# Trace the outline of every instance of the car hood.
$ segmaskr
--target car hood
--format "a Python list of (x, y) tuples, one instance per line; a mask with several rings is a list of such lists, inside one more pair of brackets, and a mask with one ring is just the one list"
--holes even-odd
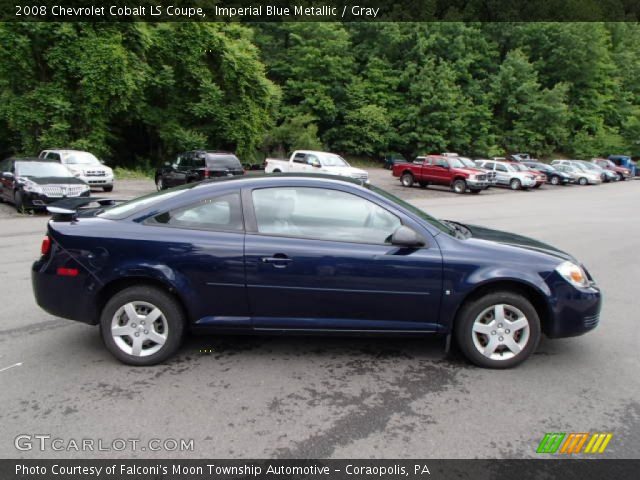
[(63, 184), (67, 185), (78, 184), (85, 184), (85, 182), (75, 177), (70, 176), (68, 177), (34, 177), (30, 176), (28, 177), (24, 177), (35, 183), (40, 185)]
[(505, 245), (521, 248), (532, 251), (547, 254), (565, 260), (576, 262), (575, 258), (569, 254), (550, 245), (528, 237), (508, 232), (490, 229), (485, 227), (474, 225), (465, 225), (471, 232), (473, 239), (485, 240)]
[(455, 168), (455, 171), (464, 173), (470, 175), (476, 175), (481, 174), (483, 175), (487, 173), (487, 171), (479, 168), (464, 167), (466, 168)]

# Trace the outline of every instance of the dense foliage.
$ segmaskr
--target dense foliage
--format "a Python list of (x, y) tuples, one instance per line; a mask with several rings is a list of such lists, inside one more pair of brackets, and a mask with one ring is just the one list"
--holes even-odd
[(325, 148), (348, 155), (377, 157), (393, 151), (409, 156), (419, 153), (451, 150), (478, 157), (522, 150), (541, 156), (559, 153), (584, 158), (612, 153), (640, 154), (640, 26), (636, 23), (303, 23), (247, 25), (214, 23), (114, 24), (0, 23), (0, 153), (37, 154), (41, 148), (58, 146), (88, 149), (119, 165), (155, 164), (182, 150), (194, 148), (232, 149), (248, 162), (270, 152), (302, 148)]

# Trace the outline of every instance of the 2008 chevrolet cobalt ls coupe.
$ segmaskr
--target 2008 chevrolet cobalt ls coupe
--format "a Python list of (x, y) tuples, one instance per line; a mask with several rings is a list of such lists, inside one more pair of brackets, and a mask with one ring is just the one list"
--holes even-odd
[(51, 314), (100, 326), (106, 348), (123, 363), (148, 366), (165, 360), (178, 349), (185, 330), (227, 333), (355, 333), (384, 335), (436, 333), (453, 336), (468, 360), (483, 367), (506, 368), (520, 363), (533, 353), (543, 332), (550, 338), (580, 335), (597, 326), (601, 304), (600, 292), (585, 269), (572, 256), (532, 239), (480, 227), (439, 220), (377, 188), (337, 177), (283, 175), (254, 177), (189, 184), (107, 207), (55, 211), (42, 246), (42, 256), (32, 267), (33, 287), (38, 304)]

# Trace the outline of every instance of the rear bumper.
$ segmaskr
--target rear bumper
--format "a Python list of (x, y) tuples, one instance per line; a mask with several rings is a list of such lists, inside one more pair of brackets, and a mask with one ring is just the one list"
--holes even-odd
[(91, 284), (87, 275), (82, 273), (76, 277), (60, 276), (56, 274), (57, 267), (51, 264), (51, 260), (41, 259), (33, 263), (31, 273), (32, 287), (36, 302), (44, 310), (52, 315), (93, 325), (97, 324), (99, 319), (98, 310), (95, 300), (95, 285)]

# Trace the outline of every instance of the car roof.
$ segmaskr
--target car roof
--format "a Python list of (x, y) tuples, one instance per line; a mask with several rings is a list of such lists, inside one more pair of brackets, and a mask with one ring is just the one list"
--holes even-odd
[(11, 160), (15, 162), (32, 162), (51, 163), (58, 163), (55, 161), (50, 159), (46, 159), (33, 157), (12, 157), (8, 159)]
[(64, 153), (91, 153), (91, 152), (79, 150), (69, 149), (46, 149), (42, 151), (45, 152)]
[(251, 183), (249, 182), (269, 183), (276, 179), (288, 178), (293, 179), (300, 179), (316, 181), (328, 180), (335, 184), (346, 183), (359, 186), (364, 186), (365, 182), (361, 180), (349, 177), (336, 175), (317, 173), (261, 173), (241, 176), (220, 177), (210, 178), (199, 183), (204, 184), (214, 184), (224, 182)]

